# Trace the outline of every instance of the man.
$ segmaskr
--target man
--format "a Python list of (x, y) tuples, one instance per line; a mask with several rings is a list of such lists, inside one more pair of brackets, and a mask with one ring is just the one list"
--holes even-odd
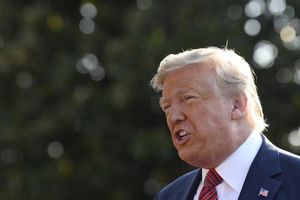
[(265, 122), (261, 105), (258, 97), (252, 69), (246, 61), (232, 50), (210, 47), (208, 48), (189, 50), (176, 55), (172, 54), (163, 59), (151, 83), (154, 89), (162, 92), (160, 103), (162, 109), (165, 113), (172, 140), (180, 158), (191, 165), (200, 168), (178, 178), (160, 191), (155, 198), (159, 200), (200, 200), (204, 199), (241, 200), (267, 199), (286, 200), (293, 200), (300, 199), (300, 157), (284, 151), (271, 144), (262, 133), (267, 126)]

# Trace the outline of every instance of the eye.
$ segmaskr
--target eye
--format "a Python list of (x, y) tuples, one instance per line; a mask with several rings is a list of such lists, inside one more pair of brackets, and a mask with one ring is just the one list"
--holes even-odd
[(183, 96), (183, 101), (185, 102), (189, 102), (196, 99), (196, 96), (192, 95), (187, 95)]
[(165, 113), (166, 112), (169, 110), (170, 106), (171, 105), (164, 105), (163, 107), (162, 105), (162, 109)]

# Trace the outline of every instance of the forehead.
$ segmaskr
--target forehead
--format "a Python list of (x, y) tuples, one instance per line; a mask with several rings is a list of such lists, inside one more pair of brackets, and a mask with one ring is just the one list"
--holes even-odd
[(166, 74), (163, 84), (162, 96), (166, 96), (170, 95), (173, 93), (181, 93), (186, 92), (192, 90), (200, 91), (205, 90), (209, 90), (216, 86), (216, 75), (215, 71), (212, 67), (199, 65), (193, 65), (189, 66), (177, 69)]

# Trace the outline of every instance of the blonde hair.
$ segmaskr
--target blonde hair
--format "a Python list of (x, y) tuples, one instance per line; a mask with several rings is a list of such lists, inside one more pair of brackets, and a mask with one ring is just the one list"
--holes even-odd
[(223, 95), (229, 96), (245, 92), (250, 100), (249, 102), (254, 111), (255, 115), (255, 120), (256, 128), (260, 131), (262, 131), (268, 126), (265, 121), (263, 112), (262, 108), (257, 92), (257, 90), (254, 79), (255, 74), (253, 70), (250, 66), (244, 59), (244, 58), (238, 55), (232, 50), (225, 48), (223, 49), (215, 47), (209, 47), (207, 48), (202, 48), (189, 50), (176, 54), (171, 54), (165, 57), (161, 62), (158, 68), (157, 72), (151, 81), (152, 88), (157, 91), (162, 91), (165, 77), (168, 73), (177, 69), (192, 66), (190, 65), (204, 63), (206, 64), (202, 66), (213, 66), (216, 72), (217, 76), (217, 81), (219, 85), (223, 90)]

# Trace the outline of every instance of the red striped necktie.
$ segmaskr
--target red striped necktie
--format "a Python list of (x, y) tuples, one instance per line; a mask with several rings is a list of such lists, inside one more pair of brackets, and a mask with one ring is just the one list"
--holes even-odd
[(210, 169), (212, 170), (209, 170), (206, 176), (203, 187), (200, 193), (199, 198), (198, 200), (217, 200), (218, 198), (216, 188), (216, 186), (222, 182), (222, 178), (214, 169)]

